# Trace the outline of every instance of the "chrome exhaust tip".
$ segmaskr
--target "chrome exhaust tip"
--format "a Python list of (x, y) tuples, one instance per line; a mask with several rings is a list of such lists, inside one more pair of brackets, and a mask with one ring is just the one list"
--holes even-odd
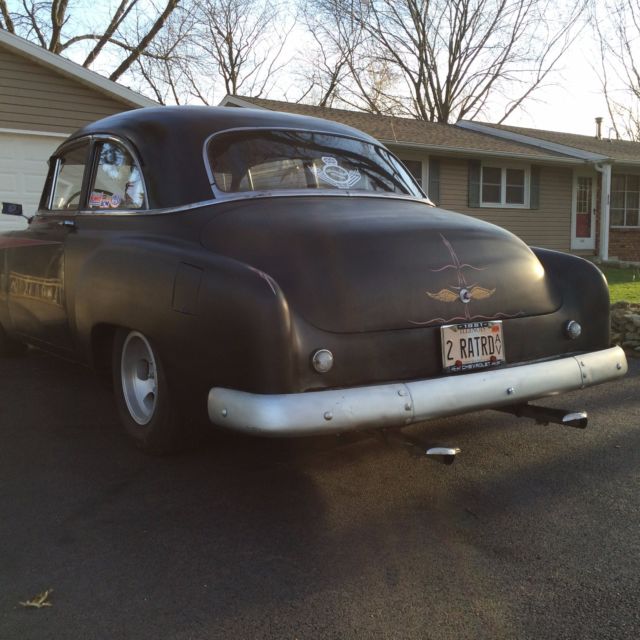
[(453, 464), (457, 456), (461, 451), (461, 449), (456, 447), (447, 447), (438, 446), (434, 447), (431, 447), (426, 450), (426, 455), (435, 461), (441, 462), (442, 464), (449, 465)]
[(587, 427), (588, 421), (588, 416), (587, 412), (583, 411), (568, 413), (562, 417), (562, 423), (566, 426), (583, 429)]
[(538, 424), (547, 425), (550, 423), (581, 429), (585, 429), (588, 424), (588, 415), (586, 411), (578, 411), (544, 407), (525, 403), (525, 404), (510, 406), (499, 408), (497, 410), (513, 414), (518, 417), (524, 417), (534, 419)]

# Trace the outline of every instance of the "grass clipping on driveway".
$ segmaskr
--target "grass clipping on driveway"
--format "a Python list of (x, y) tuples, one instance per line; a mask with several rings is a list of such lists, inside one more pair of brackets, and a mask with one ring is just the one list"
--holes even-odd
[(602, 270), (606, 277), (609, 284), (611, 304), (621, 301), (626, 301), (631, 303), (640, 304), (640, 268), (636, 267), (623, 268), (603, 267)]

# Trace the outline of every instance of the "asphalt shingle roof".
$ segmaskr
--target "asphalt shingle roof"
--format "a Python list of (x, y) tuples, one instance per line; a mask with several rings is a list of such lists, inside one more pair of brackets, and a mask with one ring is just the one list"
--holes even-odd
[(632, 161), (636, 162), (640, 161), (640, 142), (604, 138), (599, 140), (594, 136), (589, 136), (569, 133), (535, 129), (485, 123), (480, 123), (484, 126), (528, 136), (542, 140), (564, 145), (609, 157), (618, 162)]
[(399, 143), (423, 145), (430, 148), (448, 150), (454, 149), (464, 151), (497, 154), (513, 154), (535, 158), (566, 158), (563, 154), (529, 145), (498, 138), (493, 136), (460, 128), (453, 125), (427, 122), (421, 120), (378, 115), (361, 112), (265, 99), (240, 96), (228, 96), (262, 108), (317, 117), (340, 122), (359, 129), (386, 143)]

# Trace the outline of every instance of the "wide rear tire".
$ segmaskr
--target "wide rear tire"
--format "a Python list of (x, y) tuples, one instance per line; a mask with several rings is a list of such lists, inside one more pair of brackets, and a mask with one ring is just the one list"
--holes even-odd
[(122, 329), (117, 332), (113, 344), (113, 358), (112, 362), (113, 386), (120, 419), (127, 434), (139, 448), (149, 453), (160, 455), (176, 452), (180, 449), (184, 439), (184, 431), (178, 407), (178, 400), (171, 392), (166, 373), (158, 351), (153, 342), (140, 332)]

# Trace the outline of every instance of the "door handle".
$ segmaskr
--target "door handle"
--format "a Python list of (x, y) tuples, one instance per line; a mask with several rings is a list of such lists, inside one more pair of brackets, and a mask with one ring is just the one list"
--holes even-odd
[(75, 229), (76, 227), (76, 222), (73, 220), (67, 219), (62, 220), (58, 221), (58, 225), (67, 228), (71, 229)]

